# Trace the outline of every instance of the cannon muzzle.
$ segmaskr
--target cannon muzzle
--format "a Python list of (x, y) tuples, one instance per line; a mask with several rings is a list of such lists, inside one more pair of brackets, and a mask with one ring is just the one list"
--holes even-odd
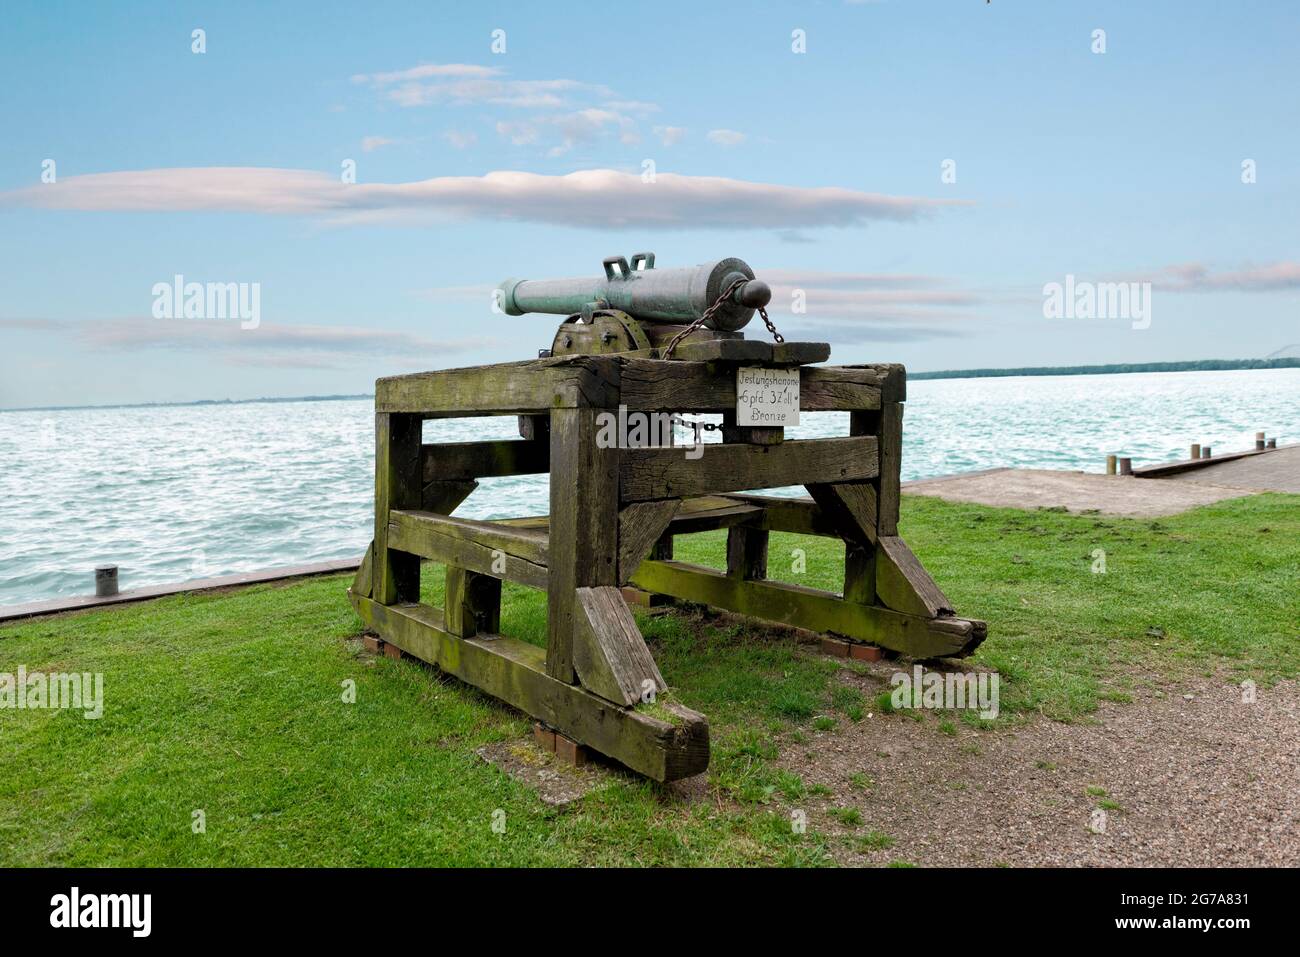
[(591, 306), (620, 310), (640, 321), (681, 324), (695, 321), (734, 284), (739, 283), (725, 302), (713, 314), (706, 325), (723, 332), (743, 329), (758, 308), (766, 306), (772, 297), (769, 285), (755, 278), (751, 268), (740, 259), (728, 258), (687, 268), (655, 269), (653, 253), (637, 253), (630, 260), (616, 255), (604, 259), (604, 277), (545, 280), (507, 280), (498, 287), (497, 303), (508, 316), (533, 312), (573, 316)]

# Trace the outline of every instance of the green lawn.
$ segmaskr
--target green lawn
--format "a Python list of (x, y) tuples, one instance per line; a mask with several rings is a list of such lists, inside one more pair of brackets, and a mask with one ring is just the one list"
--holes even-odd
[[(825, 837), (792, 834), (788, 814), (804, 785), (770, 763), (779, 751), (831, 714), (843, 733), (856, 733), (864, 701), (832, 678), (847, 663), (823, 657), (781, 632), (714, 616), (678, 613), (642, 619), (643, 630), (677, 699), (710, 716), (713, 740), (709, 799), (683, 804), (650, 783), (628, 777), (559, 812), (473, 754), (480, 745), (527, 734), (524, 717), (420, 664), (364, 655), (343, 576), (163, 600), (0, 628), (0, 671), (103, 672), (106, 712), (97, 722), (68, 711), (0, 710), (0, 865), (373, 865), (814, 864), (825, 862)], [(1122, 702), (1134, 684), (1189, 671), (1268, 681), (1298, 674), (1300, 496), (1269, 495), (1222, 503), (1158, 521), (991, 509), (905, 497), (902, 532), (964, 615), (989, 620), (989, 638), (975, 659), (1002, 674), (1002, 716), (981, 731), (991, 735), (1035, 712), (1062, 721), (1085, 719), (1102, 696)], [(825, 540), (773, 534), (769, 561), (772, 576), (836, 590), (842, 548)], [(502, 629), (540, 643), (544, 630), (543, 595), (507, 586)], [(678, 557), (716, 565), (724, 560), (721, 534), (678, 539)], [(438, 601), (442, 577), (431, 566), (425, 576), (429, 600)], [(790, 572), (795, 548), (806, 550), (806, 573)], [(194, 810), (204, 811), (207, 832), (195, 835), (190, 824)], [(1105, 549), (1106, 574), (1093, 574), (1094, 549)], [(356, 703), (342, 701), (346, 681), (356, 681)], [(491, 829), (496, 810), (505, 811), (505, 833)], [(931, 715), (936, 736), (950, 716)]]

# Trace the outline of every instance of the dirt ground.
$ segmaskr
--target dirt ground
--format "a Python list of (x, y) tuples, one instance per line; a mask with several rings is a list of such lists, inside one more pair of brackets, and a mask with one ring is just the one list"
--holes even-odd
[[(831, 834), (831, 856), (846, 865), (879, 865), (897, 861), (925, 866), (1032, 866), (1055, 865), (1157, 866), (1300, 866), (1300, 687), (1293, 681), (1257, 689), (1255, 703), (1244, 703), (1243, 689), (1227, 680), (1198, 678), (1135, 691), (1132, 703), (1103, 702), (1091, 721), (1071, 725), (1036, 718), (1013, 730), (983, 731), (955, 722), (956, 735), (944, 734), (932, 714), (919, 721), (903, 714), (873, 715), (855, 724), (843, 721), (830, 732), (808, 732), (808, 742), (784, 746), (779, 764), (801, 776), (810, 789), (822, 784), (831, 794), (801, 798), (792, 806), (807, 813), (807, 827)], [(879, 693), (892, 666), (884, 661), (868, 675), (843, 674), (871, 697)]]

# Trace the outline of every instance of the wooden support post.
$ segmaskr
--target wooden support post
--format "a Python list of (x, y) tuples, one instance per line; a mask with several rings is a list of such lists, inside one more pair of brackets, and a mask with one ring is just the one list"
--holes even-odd
[(876, 548), (871, 545), (853, 542), (846, 542), (844, 583), (843, 588), (843, 597), (847, 601), (865, 605), (873, 605), (876, 601)]
[(1116, 475), (1117, 461), (1117, 456), (1112, 454), (1107, 456), (1106, 461), (1106, 475)]
[(576, 681), (573, 659), (573, 643), (577, 621), (577, 588), (617, 584), (619, 452), (618, 448), (598, 449), (596, 418), (598, 410), (591, 408), (560, 408), (551, 413), (550, 447), (551, 479), (550, 486), (547, 675), (569, 684)]
[(501, 579), (448, 565), (446, 569), (446, 582), (444, 619), (446, 631), (454, 636), (468, 638), (483, 634), (498, 634), (500, 626)]
[(899, 515), (903, 404), (896, 402), (887, 402), (882, 404), (880, 416), (878, 497), (878, 535), (883, 536), (897, 536)]
[[(1200, 458), (1200, 451), (1201, 447), (1199, 443), (1193, 443), (1190, 448), (1190, 453), (1189, 458), (1193, 460)], [(1257, 448), (1259, 447), (1258, 440), (1257, 442)]]
[(376, 414), (375, 550), (372, 577), (372, 591), (377, 602), (386, 605), (419, 600), (419, 558), (415, 555), (390, 549), (388, 545), (389, 513), (391, 509), (419, 509), (423, 493), (420, 471), (420, 456), (422, 421), (417, 414), (380, 412)]
[(727, 574), (731, 577), (743, 580), (761, 580), (767, 578), (768, 545), (769, 533), (765, 529), (738, 525), (728, 528), (727, 551)]
[(1121, 457), (1119, 460), (1119, 475), (1132, 475), (1132, 461), (1130, 457)]
[(1255, 450), (1262, 450), (1266, 448), (1266, 433), (1261, 431), (1255, 433)]

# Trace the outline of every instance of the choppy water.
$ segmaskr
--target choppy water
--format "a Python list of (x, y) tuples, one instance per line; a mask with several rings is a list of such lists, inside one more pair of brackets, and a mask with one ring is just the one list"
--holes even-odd
[[(369, 400), (57, 411), (0, 412), (0, 605), (93, 591), (92, 568), (99, 563), (118, 563), (123, 588), (359, 555), (372, 535), (373, 409)], [(1130, 455), (1138, 465), (1181, 457), (1194, 440), (1223, 452), (1253, 447), (1254, 432), (1262, 429), (1288, 443), (1300, 437), (1300, 369), (1281, 370), (911, 381), (905, 419), (904, 480), (1002, 466), (1103, 471), (1106, 453)], [(534, 476), (485, 480), (457, 514), (484, 519), (546, 512), (547, 478)], [(425, 425), (426, 442), (517, 437), (514, 418), (432, 421)], [(846, 413), (806, 414), (791, 438), (848, 434)]]

